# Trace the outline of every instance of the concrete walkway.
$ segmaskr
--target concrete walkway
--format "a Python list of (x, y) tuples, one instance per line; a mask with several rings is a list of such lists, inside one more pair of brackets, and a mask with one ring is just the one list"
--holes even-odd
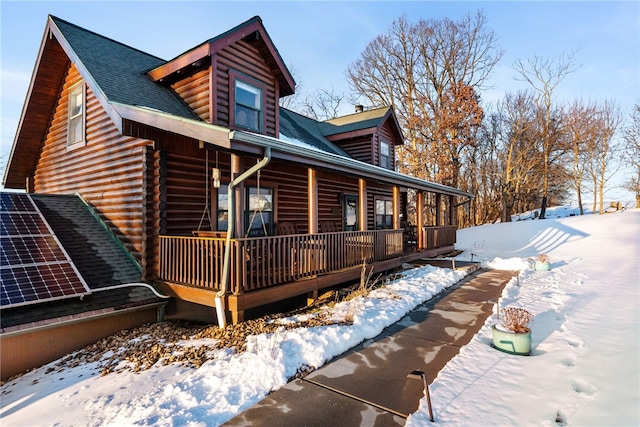
[(493, 305), (497, 302), (506, 283), (517, 273), (510, 271), (488, 270), (481, 269), (471, 274), (453, 287), (420, 306), (397, 323), (387, 328), (374, 339), (366, 341), (305, 377), (291, 382), (225, 424), (229, 426), (323, 426), (337, 425), (346, 426), (403, 426), (407, 416), (417, 410), (419, 401), (424, 395), (423, 380), (407, 377), (414, 369), (425, 372), (430, 383), (438, 373), (480, 329), (492, 312)]

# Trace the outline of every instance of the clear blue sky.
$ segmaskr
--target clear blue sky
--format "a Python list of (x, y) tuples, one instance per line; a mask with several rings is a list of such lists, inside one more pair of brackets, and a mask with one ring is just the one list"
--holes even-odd
[(409, 20), (447, 17), (455, 21), (466, 13), (482, 9), (488, 19), (488, 27), (495, 32), (505, 55), (492, 76), (493, 89), (482, 94), (484, 100), (500, 99), (504, 92), (527, 88), (525, 83), (514, 80), (511, 66), (516, 59), (529, 59), (532, 55), (555, 56), (567, 51), (577, 50), (577, 61), (582, 67), (563, 81), (556, 91), (558, 101), (568, 101), (578, 98), (589, 100), (616, 100), (626, 113), (640, 98), (640, 2), (577, 2), (447, 1), (378, 2), (362, 1), (340, 2), (287, 2), (200, 1), (196, 2), (146, 1), (73, 2), (69, 1), (43, 2), (0, 0), (0, 25), (1, 51), (0, 74), (0, 156), (5, 158), (11, 147), (42, 38), (47, 15), (51, 14), (97, 33), (165, 59), (170, 59), (254, 16), (259, 15), (285, 62), (295, 73), (305, 92), (333, 86), (338, 92), (348, 92), (344, 73), (374, 37), (388, 30), (394, 19), (406, 14)]

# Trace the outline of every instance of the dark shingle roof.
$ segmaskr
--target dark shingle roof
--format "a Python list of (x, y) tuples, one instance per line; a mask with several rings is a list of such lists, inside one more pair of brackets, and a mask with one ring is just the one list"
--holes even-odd
[(33, 199), (83, 277), (90, 289), (98, 288), (141, 281), (141, 270), (125, 249), (99, 221), (94, 216), (87, 205), (76, 195), (58, 195), (32, 194)]
[(380, 126), (391, 109), (392, 108), (387, 106), (335, 118), (319, 123), (319, 128), (323, 135), (326, 136), (366, 129)]
[(131, 256), (92, 213), (89, 208), (77, 195), (54, 195), (32, 194), (33, 199), (90, 289), (93, 293), (80, 298), (72, 298), (3, 309), (0, 316), (0, 330), (4, 331), (9, 328), (61, 321), (61, 319), (107, 312), (113, 312), (123, 309), (164, 303), (163, 299), (158, 297), (150, 288), (142, 286), (130, 286), (114, 289), (105, 289), (115, 286), (141, 282), (141, 271)]
[(181, 98), (170, 89), (154, 83), (145, 73), (149, 70), (165, 63), (166, 61), (92, 32), (51, 15), (51, 20), (60, 31), (82, 64), (91, 75), (109, 101), (135, 106), (149, 107), (181, 117), (199, 120), (197, 115), (183, 102)]
[(321, 123), (299, 114), (281, 107), (280, 110), (280, 131), (281, 135), (280, 139), (287, 139), (282, 136), (301, 141), (323, 151), (347, 157), (351, 157), (345, 151), (335, 144), (326, 139), (320, 129)]

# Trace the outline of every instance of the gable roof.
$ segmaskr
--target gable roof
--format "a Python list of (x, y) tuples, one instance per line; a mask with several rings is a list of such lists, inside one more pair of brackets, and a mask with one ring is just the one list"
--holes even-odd
[(186, 118), (196, 119), (198, 117), (179, 96), (173, 90), (158, 85), (149, 79), (145, 72), (150, 69), (166, 62), (164, 60), (77, 26), (54, 16), (49, 16), (51, 30), (60, 34), (59, 40), (63, 47), (68, 46), (65, 51), (80, 70), (81, 74), (85, 80), (96, 82), (93, 91), (100, 90), (108, 102), (115, 102), (135, 106), (148, 107)]
[(375, 128), (380, 128), (387, 120), (391, 120), (392, 124), (392, 129), (397, 135), (397, 144), (403, 144), (403, 136), (401, 130), (391, 106), (385, 106), (361, 112), (359, 112), (327, 120), (321, 123), (320, 128), (324, 136), (329, 137)]
[(295, 90), (295, 82), (276, 47), (273, 43), (259, 16), (254, 17), (215, 37), (189, 50), (169, 61), (150, 70), (147, 74), (155, 81), (162, 81), (172, 75), (190, 67), (200, 67), (203, 60), (208, 57), (212, 56), (229, 45), (243, 39), (253, 39), (279, 83), (280, 96), (285, 96), (293, 94)]
[(60, 323), (67, 319), (86, 317), (122, 310), (166, 304), (150, 286), (140, 284), (141, 274), (140, 268), (122, 245), (112, 236), (110, 231), (96, 218), (80, 197), (73, 195), (54, 195), (32, 194), (31, 196), (54, 233), (92, 292), (80, 298), (69, 298), (62, 300), (38, 303), (12, 308), (3, 308), (0, 318), (0, 329), (2, 333), (55, 323)]

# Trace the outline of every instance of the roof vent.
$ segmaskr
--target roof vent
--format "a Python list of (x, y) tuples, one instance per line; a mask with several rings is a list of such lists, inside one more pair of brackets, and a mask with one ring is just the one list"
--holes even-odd
[(355, 105), (355, 112), (357, 113), (361, 113), (365, 110), (364, 109), (363, 105)]

